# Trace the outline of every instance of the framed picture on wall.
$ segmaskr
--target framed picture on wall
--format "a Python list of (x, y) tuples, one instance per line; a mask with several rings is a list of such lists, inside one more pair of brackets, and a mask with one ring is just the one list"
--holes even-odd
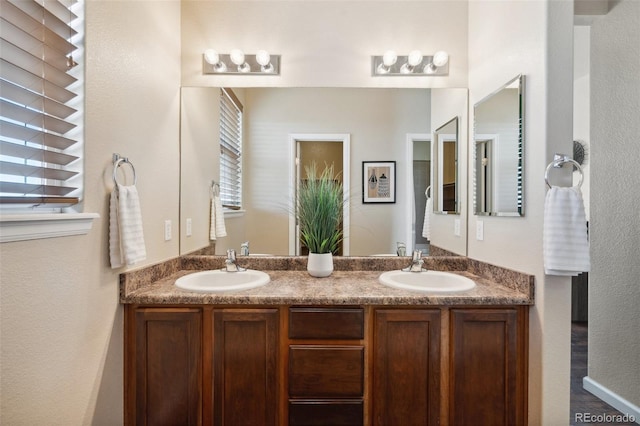
[(396, 161), (382, 161), (378, 162), (370, 161), (363, 161), (362, 171), (363, 183), (363, 203), (395, 203), (396, 198), (395, 194), (396, 184), (396, 173), (395, 169)]

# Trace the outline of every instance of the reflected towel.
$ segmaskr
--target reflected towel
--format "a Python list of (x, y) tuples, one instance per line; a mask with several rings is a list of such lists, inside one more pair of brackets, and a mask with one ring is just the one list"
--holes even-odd
[(426, 205), (425, 210), (423, 227), (422, 236), (428, 240), (432, 239), (431, 238), (430, 214), (433, 209), (433, 203), (431, 198), (427, 197)]
[(135, 186), (125, 186), (117, 184), (111, 194), (110, 203), (109, 242), (110, 262), (112, 268), (118, 268), (125, 265), (131, 265), (146, 259), (146, 251), (143, 234), (142, 221), (141, 213), (138, 194)]
[(588, 272), (590, 268), (589, 246), (587, 224), (582, 195), (578, 187), (554, 187), (547, 192), (544, 209), (543, 249), (545, 273), (549, 275), (576, 276), (583, 272)]
[(214, 241), (220, 237), (224, 237), (227, 235), (222, 204), (219, 195), (216, 194), (211, 197), (210, 240)]

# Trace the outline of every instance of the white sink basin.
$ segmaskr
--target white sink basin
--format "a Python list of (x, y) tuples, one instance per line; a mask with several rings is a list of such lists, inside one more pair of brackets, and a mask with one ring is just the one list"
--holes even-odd
[(391, 287), (422, 292), (447, 293), (466, 291), (474, 288), (476, 285), (474, 281), (466, 277), (447, 272), (439, 271), (406, 272), (399, 270), (383, 272), (379, 278), (379, 282), (384, 285)]
[(270, 279), (269, 275), (261, 271), (248, 269), (240, 272), (228, 272), (224, 270), (210, 270), (193, 273), (182, 277), (176, 280), (175, 285), (182, 289), (197, 292), (224, 292), (245, 290), (263, 286), (269, 283)]

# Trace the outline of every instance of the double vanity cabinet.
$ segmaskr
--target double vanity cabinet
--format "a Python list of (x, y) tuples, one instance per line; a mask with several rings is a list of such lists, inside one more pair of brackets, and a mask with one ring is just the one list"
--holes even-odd
[[(507, 301), (492, 303), (482, 286), (466, 297), (437, 299), (386, 288), (369, 279), (377, 274), (368, 272), (358, 274), (370, 289), (356, 296), (348, 297), (349, 272), (334, 272), (332, 279), (306, 279), (303, 272), (291, 272), (300, 283), (300, 293), (315, 294), (308, 299), (317, 303), (282, 303), (295, 298), (283, 295), (296, 287), (279, 282), (288, 272), (280, 271), (272, 274), (272, 283), (258, 290), (232, 296), (203, 296), (175, 291), (171, 277), (156, 289), (141, 289), (122, 296), (125, 310), (125, 425), (521, 425), (527, 423), (527, 373), (529, 296), (506, 289)], [(335, 294), (327, 299), (317, 293)], [(274, 294), (267, 294), (270, 285)]]

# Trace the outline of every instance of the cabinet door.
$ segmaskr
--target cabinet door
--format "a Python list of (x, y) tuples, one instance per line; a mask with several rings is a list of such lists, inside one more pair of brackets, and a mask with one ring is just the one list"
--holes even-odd
[(440, 412), (440, 310), (421, 310), (379, 309), (375, 313), (373, 376), (372, 398), (373, 424), (380, 425), (418, 425), (439, 424)]
[(215, 425), (273, 425), (277, 423), (278, 395), (277, 365), (278, 353), (278, 309), (230, 309), (213, 312), (213, 417)]
[(503, 425), (524, 424), (525, 418), (526, 385), (525, 372), (526, 349), (523, 332), (519, 331), (523, 327), (524, 313), (514, 308), (504, 309), (451, 309), (450, 383), (450, 419), (452, 424), (461, 425), (476, 425), (480, 424)]
[[(127, 316), (130, 323), (128, 329), (133, 331), (133, 341), (127, 352), (127, 365), (133, 364), (135, 373), (126, 375), (127, 410), (126, 414), (127, 424), (150, 425), (195, 425), (201, 423), (202, 392), (201, 367), (201, 328), (202, 314), (200, 309), (182, 308), (139, 308)], [(130, 348), (134, 348), (133, 355)], [(131, 373), (129, 368), (126, 373)]]

